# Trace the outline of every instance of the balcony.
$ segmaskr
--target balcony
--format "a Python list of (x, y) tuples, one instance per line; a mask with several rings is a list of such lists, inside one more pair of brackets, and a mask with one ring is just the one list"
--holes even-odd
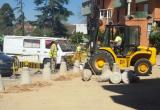
[(91, 1), (89, 0), (87, 1), (82, 3), (82, 5), (81, 12), (83, 16), (87, 16), (87, 15), (91, 14), (92, 10), (91, 12)]
[(148, 12), (144, 11), (138, 11), (134, 13), (135, 18), (147, 18), (148, 16)]
[(150, 0), (136, 0), (136, 3), (148, 2)]
[(112, 9), (100, 9), (100, 19), (107, 19), (112, 18)]

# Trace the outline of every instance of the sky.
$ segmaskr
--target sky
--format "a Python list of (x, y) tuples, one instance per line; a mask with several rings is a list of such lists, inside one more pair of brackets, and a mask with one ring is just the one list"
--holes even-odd
[[(64, 6), (68, 8), (68, 10), (69, 10), (73, 12), (75, 14), (71, 16), (70, 16), (68, 20), (68, 23), (74, 24), (81, 23), (83, 20), (84, 19), (81, 15), (81, 8), (82, 0), (70, 0), (69, 4)], [(36, 15), (39, 13), (35, 10), (36, 8), (36, 7), (34, 3), (33, 4), (33, 0), (24, 0), (25, 6), (24, 4), (24, 9), (26, 20), (32, 20), (30, 21), (36, 20), (35, 14)], [(16, 0), (0, 0), (0, 7), (5, 3), (9, 3), (13, 9), (14, 8), (16, 7)]]

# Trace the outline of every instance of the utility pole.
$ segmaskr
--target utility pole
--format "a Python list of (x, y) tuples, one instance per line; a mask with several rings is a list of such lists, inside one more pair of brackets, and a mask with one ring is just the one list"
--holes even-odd
[(25, 30), (24, 26), (25, 24), (25, 20), (24, 22), (25, 18), (23, 8), (24, 8), (24, 4), (23, 0), (16, 0), (17, 2), (17, 7), (15, 8), (17, 11), (18, 16), (19, 15), (17, 18), (17, 23), (20, 24), (21, 28), (20, 26), (21, 31), (21, 35), (25, 36), (23, 35), (25, 35)]
[(21, 0), (20, 5), (20, 10), (22, 17), (22, 22), (21, 27), (22, 25), (21, 29), (22, 27), (22, 35), (24, 36), (25, 35), (24, 28), (24, 18), (23, 5), (23, 1)]

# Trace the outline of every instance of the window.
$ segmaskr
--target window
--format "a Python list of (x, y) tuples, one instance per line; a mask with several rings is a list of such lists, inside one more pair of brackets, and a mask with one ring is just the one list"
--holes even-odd
[(147, 12), (148, 12), (149, 6), (148, 4), (144, 4), (144, 11)]
[(40, 48), (40, 40), (30, 39), (24, 39), (23, 47), (24, 46), (26, 48)]
[(112, 9), (100, 9), (100, 19), (107, 18), (108, 18), (108, 19), (112, 17)]
[(59, 44), (63, 52), (67, 52), (74, 51), (74, 46), (66, 40), (58, 40), (58, 44)]

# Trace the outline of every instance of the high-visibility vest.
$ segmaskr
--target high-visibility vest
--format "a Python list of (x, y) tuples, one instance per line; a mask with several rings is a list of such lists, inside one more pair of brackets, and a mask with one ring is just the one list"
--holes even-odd
[(76, 50), (76, 52), (80, 52), (81, 50), (81, 46), (78, 46)]
[(56, 58), (57, 56), (57, 50), (58, 52), (56, 44), (52, 44), (50, 48), (50, 54), (49, 52), (50, 56), (51, 57), (52, 57)]
[(120, 36), (116, 36), (115, 40), (114, 40), (117, 44), (117, 46), (120, 46), (122, 43), (122, 38)]

